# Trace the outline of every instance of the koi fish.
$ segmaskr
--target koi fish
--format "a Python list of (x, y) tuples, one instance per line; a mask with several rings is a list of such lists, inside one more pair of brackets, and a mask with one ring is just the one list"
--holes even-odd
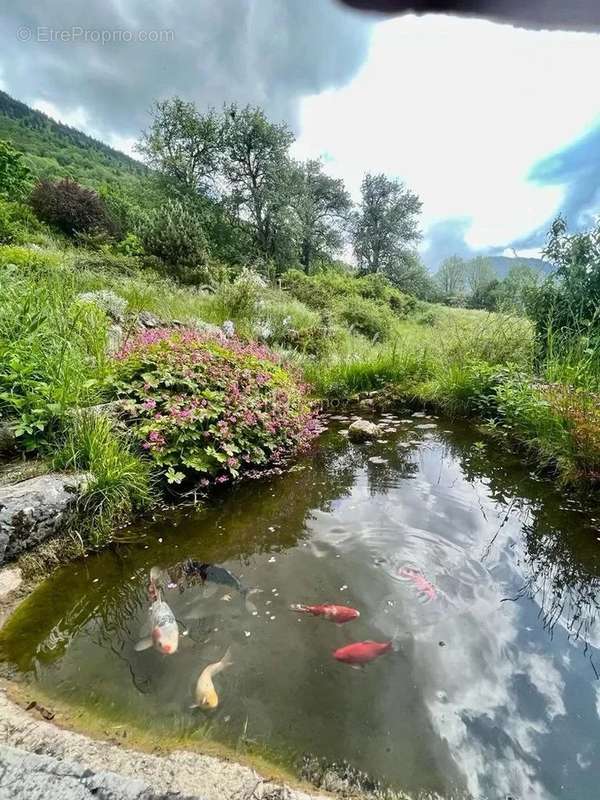
[(198, 679), (195, 690), (195, 703), (189, 708), (206, 708), (215, 709), (219, 703), (219, 698), (213, 683), (213, 677), (217, 674), (233, 664), (230, 649), (229, 647), (220, 661), (210, 664), (204, 668)]
[(197, 561), (193, 559), (188, 559), (164, 571), (154, 566), (151, 571), (151, 580), (153, 573), (159, 584), (166, 584), (168, 588), (178, 588), (181, 593), (188, 587), (200, 584), (202, 588), (202, 599), (209, 599), (217, 590), (218, 586), (225, 586), (237, 590), (244, 602), (247, 611), (251, 614), (257, 611), (255, 604), (249, 599), (252, 594), (260, 593), (260, 589), (245, 587), (237, 577), (226, 568)]
[(365, 664), (377, 658), (392, 649), (392, 642), (390, 641), (381, 643), (368, 640), (354, 643), (338, 649), (333, 652), (333, 657), (337, 660), (341, 662), (353, 665), (360, 665)]
[(159, 589), (156, 598), (150, 605), (148, 615), (148, 621), (151, 633), (147, 636), (140, 639), (135, 646), (135, 651), (143, 651), (152, 647), (165, 654), (172, 654), (177, 651), (179, 640), (179, 628), (173, 612), (168, 604), (162, 600)]
[(290, 605), (291, 610), (310, 614), (314, 616), (320, 616), (327, 620), (334, 622), (337, 624), (342, 624), (360, 617), (360, 612), (353, 608), (346, 606), (331, 604), (310, 605), (296, 604)]
[(417, 590), (423, 594), (428, 600), (435, 600), (437, 597), (437, 593), (434, 586), (427, 580), (423, 574), (416, 569), (409, 567), (403, 567), (398, 570), (399, 576), (407, 579), (413, 583)]

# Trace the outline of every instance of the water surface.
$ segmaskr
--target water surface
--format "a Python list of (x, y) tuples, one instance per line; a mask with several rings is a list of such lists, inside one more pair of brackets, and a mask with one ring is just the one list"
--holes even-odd
[[(600, 510), (569, 498), (529, 471), (515, 455), (504, 454), (466, 427), (411, 412), (385, 417), (381, 441), (366, 445), (351, 445), (343, 434), (348, 418), (332, 419), (316, 450), (285, 475), (236, 487), (199, 512), (180, 512), (149, 525), (142, 545), (120, 547), (62, 569), (39, 587), (0, 636), (0, 658), (52, 695), (110, 716), (117, 724), (136, 724), (161, 736), (208, 737), (235, 747), (247, 741), (294, 769), (305, 752), (336, 762), (342, 760), (414, 799), (435, 794), (446, 797), (596, 800), (600, 791), (600, 628), (597, 617), (600, 594)], [(134, 650), (146, 617), (148, 573), (153, 564), (170, 569), (188, 558), (227, 567), (246, 586), (263, 590), (252, 597), (258, 613), (252, 616), (236, 589), (220, 586), (213, 595), (200, 585), (169, 589), (164, 596), (187, 632), (174, 656)], [(204, 665), (219, 659), (231, 644), (235, 665), (214, 680), (222, 702), (215, 712), (191, 710), (193, 683)], [(359, 670), (333, 660), (333, 649), (362, 639), (394, 640), (394, 651)], [(360, 619), (341, 626), (290, 611), (290, 603), (346, 603), (360, 610)], [(407, 578), (409, 569), (433, 588), (427, 592)]]

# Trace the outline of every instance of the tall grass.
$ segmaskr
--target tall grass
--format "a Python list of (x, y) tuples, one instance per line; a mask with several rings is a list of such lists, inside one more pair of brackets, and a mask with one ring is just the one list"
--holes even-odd
[(79, 499), (78, 512), (78, 523), (82, 537), (88, 546), (99, 547), (115, 538), (115, 528), (119, 523), (127, 521), (134, 513), (151, 506), (153, 501), (150, 464), (132, 450), (125, 434), (117, 432), (112, 422), (107, 415), (84, 411), (74, 414), (61, 446), (54, 456), (54, 468), (89, 473), (89, 479), (85, 489)]
[(42, 267), (29, 270), (16, 267), (0, 268), (3, 292), (0, 308), (0, 416), (15, 418), (17, 434), (28, 448), (35, 447), (42, 435), (45, 439), (62, 415), (70, 408), (95, 403), (101, 395), (101, 383), (107, 367), (106, 348), (107, 319), (103, 313), (92, 305), (75, 303), (76, 280), (70, 273)]

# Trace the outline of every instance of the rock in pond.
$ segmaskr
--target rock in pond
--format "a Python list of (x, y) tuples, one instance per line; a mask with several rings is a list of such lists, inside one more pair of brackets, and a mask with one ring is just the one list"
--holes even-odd
[(354, 442), (363, 442), (373, 440), (379, 437), (380, 433), (380, 427), (374, 423), (364, 419), (358, 419), (349, 426), (348, 430), (349, 438)]
[(88, 477), (83, 474), (68, 475), (48, 474), (25, 480), (15, 484), (0, 487), (0, 564), (15, 557), (38, 544), (53, 534), (59, 532), (76, 501), (80, 490), (85, 486)]

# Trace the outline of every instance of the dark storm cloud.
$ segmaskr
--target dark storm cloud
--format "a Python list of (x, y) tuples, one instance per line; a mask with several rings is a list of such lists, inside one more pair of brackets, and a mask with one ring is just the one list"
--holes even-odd
[[(600, 125), (562, 150), (539, 161), (532, 169), (529, 175), (531, 181), (543, 186), (562, 186), (565, 191), (564, 198), (558, 211), (566, 220), (570, 229), (574, 231), (586, 229), (592, 226), (600, 209)], [(545, 224), (522, 239), (515, 242), (511, 245), (517, 248), (538, 247), (544, 244), (552, 220), (548, 220)]]
[[(348, 82), (367, 56), (371, 18), (344, 8), (333, 0), (163, 0), (64, 0), (60, 2), (0, 0), (0, 72), (7, 92), (28, 102), (44, 98), (64, 113), (82, 106), (89, 115), (90, 126), (99, 131), (135, 135), (146, 122), (146, 112), (154, 99), (178, 94), (203, 106), (231, 101), (263, 105), (271, 117), (295, 123), (299, 97)], [(74, 41), (50, 41), (53, 31), (74, 31), (79, 34)], [(164, 30), (163, 41), (138, 41), (140, 32), (147, 38)], [(118, 32), (103, 43), (94, 40), (95, 32)]]
[(346, 4), (358, 9), (391, 13), (401, 13), (414, 12), (420, 14), (434, 12), (483, 17), (493, 21), (538, 29), (556, 28), (564, 30), (600, 30), (600, 5), (597, 0), (341, 0)]
[(425, 236), (426, 246), (421, 255), (424, 262), (431, 271), (435, 272), (443, 260), (451, 256), (459, 256), (465, 258), (472, 258), (476, 253), (464, 240), (471, 223), (471, 218), (449, 218), (432, 224), (428, 229)]

